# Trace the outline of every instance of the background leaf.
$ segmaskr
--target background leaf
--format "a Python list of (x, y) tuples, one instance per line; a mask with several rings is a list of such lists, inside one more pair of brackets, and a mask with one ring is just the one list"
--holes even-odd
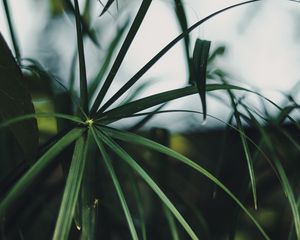
[[(22, 72), (12, 56), (11, 52), (6, 43), (2, 35), (0, 33), (0, 113), (3, 120), (10, 119), (21, 115), (34, 113), (35, 111), (33, 106), (31, 97), (29, 93), (24, 84)], [(26, 155), (31, 155), (35, 152), (38, 145), (38, 132), (37, 123), (36, 119), (32, 119), (9, 126), (25, 154)]]

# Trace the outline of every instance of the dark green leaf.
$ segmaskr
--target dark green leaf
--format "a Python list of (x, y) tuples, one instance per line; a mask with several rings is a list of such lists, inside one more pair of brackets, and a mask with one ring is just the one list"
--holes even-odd
[[(97, 120), (101, 118), (101, 122), (107, 121), (111, 122), (113, 118), (115, 121), (121, 118), (129, 116), (133, 114), (154, 106), (176, 99), (197, 93), (198, 91), (197, 87), (193, 86), (182, 88), (168, 91), (152, 95), (151, 96), (134, 101), (101, 114), (97, 114), (96, 117)], [(222, 90), (229, 89), (249, 91), (246, 89), (232, 85), (222, 84), (209, 84), (206, 88), (207, 91)]]
[[(98, 41), (96, 33), (93, 29), (90, 29), (89, 24), (80, 14), (79, 18), (82, 28), (82, 30), (83, 34), (88, 36), (93, 43), (98, 47), (100, 47), (99, 41)], [(73, 5), (72, 4), (71, 0), (65, 0), (63, 1), (64, 3), (65, 11), (68, 13), (75, 14), (75, 10)]]
[(68, 239), (68, 237), (75, 211), (75, 209), (81, 185), (86, 162), (87, 160), (87, 154), (89, 138), (89, 132), (87, 136), (81, 136), (76, 142), (75, 148), (65, 187), (62, 202), (60, 208), (58, 217), (56, 223), (53, 239)]
[(131, 235), (133, 240), (137, 240), (138, 238), (137, 234), (132, 218), (131, 214), (129, 209), (123, 192), (121, 186), (114, 169), (110, 159), (106, 150), (103, 144), (100, 140), (101, 139), (97, 134), (93, 127), (92, 129), (91, 127), (91, 131), (96, 142), (102, 155), (105, 165), (111, 177), (117, 193), (123, 209), (128, 225)]
[(231, 199), (235, 201), (235, 203), (241, 207), (241, 208), (253, 222), (262, 234), (265, 239), (270, 239), (263, 229), (247, 209), (237, 198), (227, 187), (209, 172), (205, 169), (193, 161), (177, 152), (173, 150), (158, 143), (143, 137), (130, 133), (121, 131), (106, 127), (103, 127), (103, 130), (108, 134), (114, 138), (118, 139), (122, 141), (128, 142), (140, 145), (167, 155), (182, 162), (186, 165), (192, 168), (206, 177), (221, 188)]
[(194, 83), (196, 83), (201, 100), (202, 104), (203, 114), (203, 118), (205, 121), (206, 117), (207, 108), (206, 105), (206, 71), (209, 52), (211, 42), (209, 41), (197, 39), (195, 45), (193, 54), (192, 65), (192, 79)]
[(152, 2), (152, 0), (143, 0), (143, 1), (134, 20), (126, 37), (117, 56), (105, 81), (103, 86), (98, 94), (94, 103), (91, 110), (91, 115), (95, 114), (101, 103), (111, 84), (120, 67), (121, 63), (122, 63), (127, 52), (141, 25), (146, 14)]
[[(13, 57), (4, 39), (0, 32), (0, 113), (3, 120), (5, 120), (26, 114), (31, 114), (35, 112), (30, 95), (24, 84), (22, 72)], [(16, 138), (22, 149), (26, 155), (30, 155), (34, 153), (37, 147), (38, 143), (38, 132), (37, 123), (35, 119), (29, 120), (11, 125), (10, 128)]]
[(76, 128), (68, 133), (58, 141), (44, 154), (37, 161), (18, 181), (12, 188), (2, 201), (1, 200), (0, 207), (0, 218), (5, 217), (6, 212), (7, 212), (14, 202), (18, 200), (18, 199), (26, 190), (33, 182), (36, 178), (51, 162), (59, 153), (80, 136), (81, 136), (86, 129), (80, 128)]
[(78, 0), (74, 0), (75, 10), (74, 15), (75, 13), (77, 36), (77, 45), (79, 61), (80, 79), (80, 99), (81, 107), (86, 114), (88, 111), (88, 98), (87, 81), (86, 70), (85, 59), (83, 41), (82, 28), (80, 18), (81, 17), (78, 2)]
[[(171, 49), (181, 40), (191, 32), (203, 23), (217, 15), (226, 11), (233, 8), (246, 4), (259, 1), (261, 0), (251, 0), (253, 1), (248, 1), (233, 5), (220, 10), (215, 12), (212, 14), (202, 19), (194, 24), (184, 32), (174, 39), (168, 44), (158, 53), (146, 64), (125, 84), (124, 84), (122, 88), (118, 90), (118, 92), (113, 95), (99, 110), (98, 112), (103, 112), (113, 103), (121, 96), (133, 86), (151, 67), (163, 56)], [(101, 101), (95, 102), (95, 108), (99, 108), (98, 107), (103, 99), (101, 97)], [(105, 94), (107, 90), (108, 89), (104, 89), (102, 94)], [(94, 114), (94, 112), (91, 113)]]
[(171, 211), (174, 216), (185, 230), (190, 237), (194, 240), (198, 240), (198, 238), (190, 226), (181, 214), (165, 194), (149, 175), (130, 155), (113, 140), (108, 136), (104, 134), (99, 131), (99, 135), (101, 138), (111, 149), (113, 151), (131, 167), (136, 173), (140, 175), (140, 176), (158, 196), (168, 209), (169, 210)]
[(115, 0), (108, 0), (103, 9), (100, 15), (101, 16), (107, 11), (108, 11), (109, 8)]

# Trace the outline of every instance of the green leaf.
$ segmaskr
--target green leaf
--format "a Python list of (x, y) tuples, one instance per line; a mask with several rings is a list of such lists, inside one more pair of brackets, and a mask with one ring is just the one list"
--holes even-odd
[(176, 222), (174, 221), (174, 217), (170, 211), (166, 206), (163, 206), (163, 210), (167, 220), (171, 233), (172, 239), (175, 240), (179, 240), (178, 230), (177, 229)]
[[(174, 0), (175, 4), (175, 12), (179, 23), (181, 28), (182, 32), (185, 32), (188, 28), (187, 18), (183, 4), (181, 0)], [(190, 45), (190, 40), (189, 35), (186, 35), (184, 38), (184, 47), (185, 53), (190, 75), (191, 75), (191, 63), (189, 47)]]
[[(13, 57), (3, 37), (0, 32), (0, 53), (1, 51), (0, 60), (0, 114), (2, 119), (5, 120), (26, 114), (31, 114), (35, 112), (30, 95), (24, 84), (22, 72)], [(36, 151), (38, 144), (38, 133), (37, 122), (34, 118), (26, 121), (14, 124), (10, 126), (10, 129), (20, 145), (25, 155), (32, 155)]]
[(75, 128), (68, 133), (64, 136), (58, 141), (45, 153), (40, 157), (37, 161), (18, 181), (12, 188), (0, 203), (0, 218), (4, 217), (9, 209), (19, 198), (33, 182), (42, 171), (46, 169), (55, 157), (70, 144), (80, 136), (81, 136), (86, 129), (80, 128)]
[(56, 223), (53, 239), (68, 239), (68, 237), (75, 211), (75, 209), (82, 181), (84, 171), (87, 158), (87, 153), (90, 134), (88, 132), (87, 136), (81, 136), (76, 142), (72, 160), (69, 171), (64, 191), (63, 196), (62, 203), (61, 203), (58, 217)]
[(193, 69), (192, 74), (192, 78), (193, 82), (195, 82), (201, 99), (203, 112), (203, 118), (205, 121), (206, 117), (207, 110), (206, 101), (206, 71), (208, 59), (209, 51), (211, 43), (210, 41), (203, 40), (197, 39), (195, 45), (193, 55), (192, 64), (193, 62), (192, 69)]
[(106, 167), (111, 177), (116, 190), (123, 209), (128, 225), (131, 235), (132, 239), (137, 240), (138, 238), (137, 234), (132, 218), (131, 214), (129, 209), (123, 192), (120, 184), (113, 167), (110, 159), (101, 141), (100, 142), (100, 138), (95, 131), (94, 128), (90, 128), (94, 138), (98, 146), (103, 158)]
[(265, 129), (261, 126), (254, 116), (252, 115), (250, 111), (247, 111), (253, 123), (258, 129), (261, 134), (266, 145), (269, 149), (271, 154), (277, 171), (279, 176), (281, 185), (284, 192), (287, 197), (288, 200), (290, 205), (293, 217), (294, 225), (296, 231), (297, 239), (300, 239), (300, 219), (299, 210), (296, 201), (295, 196), (287, 176), (280, 160), (278, 156), (275, 151), (276, 151), (276, 149), (270, 136), (266, 133)]
[(250, 179), (252, 191), (254, 206), (256, 210), (257, 208), (257, 200), (256, 183), (254, 171), (253, 162), (247, 141), (244, 136), (245, 136), (245, 134), (243, 126), (240, 118), (240, 114), (238, 110), (237, 109), (237, 104), (235, 101), (233, 93), (229, 90), (228, 89), (228, 93), (230, 97), (232, 107), (234, 112), (234, 116), (237, 124), (237, 128), (239, 129), (240, 135), (239, 133), (241, 140), (242, 144), (244, 153), (246, 158)]
[(114, 152), (130, 166), (134, 171), (140, 175), (143, 180), (147, 183), (158, 196), (168, 209), (169, 209), (179, 222), (191, 238), (195, 240), (198, 239), (198, 238), (194, 232), (186, 221), (173, 204), (160, 188), (138, 163), (125, 151), (116, 143), (109, 137), (99, 131), (99, 133), (98, 131), (100, 137), (111, 149)]
[[(96, 33), (94, 30), (89, 28), (89, 22), (87, 22), (85, 18), (80, 15), (79, 14), (79, 19), (82, 27), (82, 31), (84, 35), (87, 35), (94, 44), (98, 47), (100, 47), (99, 41), (98, 41)], [(73, 5), (72, 4), (71, 0), (64, 0), (63, 2), (66, 13), (70, 13), (73, 15), (75, 15), (75, 9)]]
[(80, 99), (81, 107), (84, 111), (86, 114), (88, 111), (88, 97), (87, 82), (86, 69), (84, 51), (83, 41), (82, 28), (80, 18), (81, 17), (78, 2), (78, 0), (74, 0), (75, 10), (76, 27), (77, 37), (77, 44), (79, 61), (80, 79)]
[(59, 113), (55, 113), (39, 112), (40, 113), (27, 114), (13, 118), (7, 120), (0, 123), (0, 129), (6, 127), (13, 125), (13, 124), (21, 122), (25, 120), (36, 118), (50, 118), (54, 117), (63, 119), (71, 121), (76, 123), (83, 124), (85, 123), (80, 119), (80, 118), (76, 116)]
[(118, 29), (116, 35), (113, 40), (112, 40), (108, 49), (106, 52), (106, 54), (104, 62), (101, 66), (101, 67), (95, 78), (95, 79), (92, 80), (88, 91), (91, 97), (92, 96), (94, 95), (97, 88), (101, 82), (108, 68), (110, 63), (113, 56), (113, 54), (123, 35), (128, 26), (129, 22), (130, 21), (126, 21), (123, 25), (123, 26)]
[(177, 152), (160, 144), (143, 137), (130, 133), (121, 131), (106, 127), (102, 127), (103, 131), (113, 137), (122, 141), (129, 142), (135, 144), (140, 145), (167, 155), (182, 162), (186, 165), (192, 168), (206, 177), (221, 188), (225, 192), (246, 214), (252, 221), (254, 223), (265, 239), (270, 239), (263, 229), (247, 209), (237, 198), (230, 190), (209, 172), (193, 161)]
[[(190, 87), (186, 87), (168, 91), (163, 92), (146, 97), (126, 104), (108, 111), (104, 113), (100, 113), (96, 115), (96, 120), (101, 118), (101, 122), (111, 122), (113, 118), (115, 121), (146, 109), (166, 102), (172, 100), (176, 99), (197, 93), (198, 91), (197, 87), (193, 86), (188, 86)], [(209, 84), (206, 88), (207, 91), (221, 90), (232, 89), (239, 90), (243, 90), (247, 91), (246, 89), (232, 85), (224, 84)]]
[(111, 84), (120, 67), (121, 63), (122, 63), (127, 52), (141, 25), (146, 14), (152, 2), (152, 0), (143, 0), (141, 5), (135, 18), (125, 39), (117, 56), (105, 81), (103, 86), (98, 94), (94, 103), (91, 110), (91, 115), (95, 114), (101, 103)]
[[(171, 49), (181, 40), (185, 37), (191, 32), (203, 23), (217, 15), (230, 9), (246, 4), (259, 1), (261, 0), (251, 0), (253, 1), (248, 1), (233, 5), (230, 6), (215, 12), (212, 14), (202, 19), (194, 24), (189, 28), (174, 39), (168, 44), (147, 63), (125, 84), (98, 110), (98, 113), (104, 112), (108, 107), (118, 99), (136, 83), (154, 64)], [(100, 102), (94, 103), (98, 106), (94, 106), (97, 108), (100, 105), (101, 101)], [(103, 89), (104, 93), (104, 95), (107, 90), (108, 89)]]

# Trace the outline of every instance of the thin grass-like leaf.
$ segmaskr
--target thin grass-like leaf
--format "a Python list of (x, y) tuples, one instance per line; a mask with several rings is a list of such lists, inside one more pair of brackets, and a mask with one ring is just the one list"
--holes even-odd
[(111, 84), (120, 67), (121, 64), (135, 36), (138, 31), (149, 8), (151, 3), (152, 3), (152, 0), (143, 0), (141, 5), (136, 16), (124, 41), (118, 54), (104, 83), (104, 84), (96, 98), (91, 110), (91, 115), (95, 114), (101, 103)]
[(90, 134), (88, 132), (87, 136), (82, 135), (76, 142), (76, 143), (66, 183), (63, 195), (62, 203), (61, 203), (58, 217), (56, 223), (53, 239), (67, 239), (70, 231), (72, 221), (74, 216), (75, 210), (76, 205), (82, 181), (86, 161), (88, 145), (89, 141), (88, 139)]
[(59, 113), (55, 113), (39, 112), (40, 113), (27, 114), (17, 117), (6, 120), (1, 122), (0, 125), (0, 129), (10, 126), (12, 124), (14, 124), (23, 121), (34, 118), (53, 118), (53, 117), (67, 120), (71, 121), (75, 123), (84, 124), (84, 123), (80, 118), (76, 116)]
[[(166, 102), (172, 100), (198, 93), (198, 90), (196, 86), (190, 86), (173, 90), (167, 91), (152, 95), (148, 97), (143, 98), (115, 108), (104, 113), (99, 113), (96, 115), (96, 119), (102, 118), (102, 120), (107, 119), (113, 118), (118, 119), (128, 116), (146, 109)], [(207, 91), (222, 90), (230, 89), (241, 90), (246, 90), (242, 88), (233, 85), (221, 84), (209, 84), (206, 88)]]
[[(228, 10), (242, 5), (247, 4), (254, 2), (261, 1), (259, 0), (250, 0), (252, 1), (248, 1), (230, 6), (215, 12), (212, 14), (202, 19), (194, 24), (184, 32), (182, 33), (168, 44), (158, 53), (146, 64), (122, 87), (97, 111), (99, 112), (103, 112), (113, 103), (118, 99), (136, 83), (154, 64), (164, 55), (171, 49), (181, 40), (185, 37), (191, 32), (203, 23), (217, 15)], [(97, 107), (100, 105), (101, 101), (97, 103)], [(106, 93), (107, 89), (105, 89)]]
[(82, 28), (80, 17), (81, 17), (78, 2), (78, 0), (74, 0), (75, 12), (74, 11), (76, 22), (77, 42), (78, 54), (79, 60), (80, 80), (80, 104), (85, 113), (89, 112), (88, 111), (88, 95), (87, 84), (86, 69), (84, 51), (83, 41)]
[(185, 230), (190, 237), (194, 240), (199, 239), (189, 225), (170, 200), (153, 180), (137, 162), (125, 151), (116, 143), (109, 137), (99, 131), (99, 135), (101, 138), (111, 149), (114, 152), (130, 166), (152, 189), (158, 196), (161, 200), (172, 213), (176, 218)]
[(91, 97), (92, 96), (94, 95), (97, 88), (101, 82), (108, 68), (112, 58), (113, 54), (123, 35), (128, 26), (129, 22), (130, 21), (126, 21), (123, 25), (123, 26), (118, 29), (116, 35), (112, 41), (111, 42), (106, 54), (104, 63), (102, 64), (100, 69), (95, 78), (92, 80), (88, 90), (88, 91)]
[(245, 136), (245, 134), (243, 126), (240, 118), (240, 114), (238, 110), (237, 109), (237, 104), (235, 101), (233, 93), (229, 90), (228, 89), (228, 93), (230, 97), (232, 107), (234, 112), (234, 116), (237, 124), (237, 127), (241, 133), (240, 136), (243, 148), (244, 153), (246, 158), (249, 175), (251, 184), (253, 199), (254, 204), (254, 208), (257, 209), (257, 197), (256, 184), (255, 175), (254, 171), (253, 162), (247, 141), (244, 136)]
[(270, 151), (272, 155), (275, 166), (277, 171), (280, 178), (280, 182), (282, 186), (282, 188), (285, 194), (286, 195), (290, 205), (293, 217), (294, 225), (297, 237), (297, 239), (300, 239), (300, 219), (299, 210), (296, 201), (295, 196), (287, 176), (280, 160), (275, 152), (274, 146), (272, 142), (271, 137), (267, 134), (265, 130), (259, 123), (253, 115), (248, 110), (248, 113), (252, 120), (254, 125), (257, 127), (263, 138), (263, 140)]
[[(87, 35), (92, 42), (98, 47), (100, 47), (99, 41), (98, 41), (96, 33), (94, 30), (89, 28), (89, 24), (86, 20), (85, 18), (80, 15), (79, 14), (79, 19), (82, 27), (82, 31), (84, 35)], [(65, 10), (68, 13), (72, 13), (70, 14), (75, 15), (75, 9), (73, 5), (72, 4), (71, 0), (64, 0), (63, 2)]]
[(177, 152), (160, 144), (146, 138), (130, 133), (117, 130), (110, 128), (104, 127), (101, 129), (114, 138), (118, 139), (122, 141), (128, 142), (146, 147), (156, 151), (160, 152), (178, 160), (182, 162), (186, 165), (192, 168), (206, 177), (221, 188), (236, 204), (238, 204), (245, 213), (252, 221), (265, 239), (270, 239), (266, 233), (260, 225), (247, 209), (227, 187), (223, 184), (209, 172), (193, 161)]
[(132, 218), (131, 214), (126, 201), (125, 197), (118, 179), (113, 167), (110, 159), (100, 139), (101, 139), (98, 135), (93, 127), (90, 129), (96, 142), (101, 153), (106, 167), (112, 179), (115, 188), (122, 206), (128, 225), (131, 235), (132, 239), (137, 240), (138, 238), (137, 234)]
[(211, 43), (212, 42), (204, 40), (198, 39), (197, 38), (195, 45), (193, 54), (192, 65), (192, 74), (191, 78), (196, 85), (197, 86), (200, 97), (202, 103), (203, 115), (203, 120), (207, 119), (206, 118), (207, 107), (206, 102), (206, 71), (208, 59), (209, 51)]
[(179, 240), (178, 230), (177, 229), (176, 222), (174, 221), (174, 217), (170, 211), (166, 206), (163, 206), (163, 210), (165, 215), (170, 229), (171, 235), (173, 240)]
[(68, 133), (64, 136), (58, 141), (41, 157), (37, 161), (18, 181), (12, 188), (0, 203), (0, 218), (4, 217), (7, 212), (14, 202), (18, 200), (19, 198), (33, 182), (36, 178), (52, 161), (59, 153), (80, 136), (84, 133), (85, 129), (81, 128), (75, 128)]
[(137, 209), (139, 216), (140, 223), (141, 227), (142, 237), (143, 240), (147, 240), (147, 235), (145, 219), (145, 213), (142, 202), (143, 204), (141, 193), (134, 175), (132, 172), (132, 169), (128, 169), (130, 170), (127, 170), (129, 177), (130, 184), (132, 188), (133, 193), (136, 201)]
[[(175, 12), (182, 32), (186, 31), (188, 28), (187, 18), (186, 15), (185, 10), (183, 5), (182, 0), (174, 0), (175, 4)], [(190, 40), (189, 35), (186, 35), (184, 38), (184, 48), (186, 57), (186, 61), (188, 65), (190, 76), (191, 74), (191, 63), (189, 47), (190, 45)]]

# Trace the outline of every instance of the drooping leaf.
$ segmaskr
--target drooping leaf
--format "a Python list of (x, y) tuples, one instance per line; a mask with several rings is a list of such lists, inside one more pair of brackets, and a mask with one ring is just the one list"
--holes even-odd
[(207, 108), (206, 103), (206, 71), (208, 59), (209, 51), (211, 43), (212, 42), (204, 40), (198, 39), (197, 38), (195, 45), (193, 54), (192, 65), (192, 81), (197, 84), (196, 85), (201, 99), (203, 112), (203, 118), (205, 121), (206, 117)]
[[(3, 120), (5, 120), (26, 114), (31, 114), (35, 112), (30, 94), (26, 88), (21, 70), (15, 61), (3, 37), (0, 32), (0, 114)], [(37, 147), (38, 143), (38, 131), (36, 119), (33, 119), (22, 122), (20, 122), (10, 126), (10, 129), (12, 132), (26, 155), (32, 155), (35, 151)]]
[(80, 136), (81, 136), (86, 129), (80, 128), (76, 128), (71, 131), (64, 136), (58, 141), (45, 153), (40, 157), (37, 161), (17, 182), (3, 199), (0, 203), (0, 218), (4, 217), (9, 209), (19, 198), (33, 182), (36, 178), (51, 162), (59, 153)]
[(68, 237), (75, 211), (76, 204), (78, 200), (78, 197), (80, 189), (87, 159), (87, 153), (90, 134), (88, 132), (87, 136), (82, 135), (76, 142), (72, 160), (67, 179), (63, 195), (62, 203), (61, 203), (58, 217), (56, 223), (53, 239), (68, 239)]

